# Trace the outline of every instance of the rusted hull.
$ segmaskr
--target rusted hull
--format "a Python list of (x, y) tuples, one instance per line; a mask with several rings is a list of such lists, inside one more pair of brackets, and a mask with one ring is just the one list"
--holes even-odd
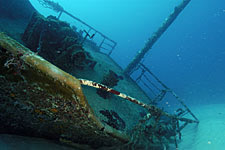
[(2, 33), (0, 33), (0, 111), (0, 132), (48, 138), (57, 140), (62, 139), (76, 143), (88, 145), (93, 148), (96, 148), (104, 146), (111, 146), (120, 145), (126, 143), (128, 140), (127, 136), (108, 126), (102, 124), (95, 115), (84, 96), (79, 81), (74, 77), (58, 68), (29, 50), (14, 40)]

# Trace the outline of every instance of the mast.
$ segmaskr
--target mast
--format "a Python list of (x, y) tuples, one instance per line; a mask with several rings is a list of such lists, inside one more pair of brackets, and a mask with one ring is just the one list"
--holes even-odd
[(132, 70), (136, 68), (138, 64), (143, 58), (145, 55), (152, 47), (155, 43), (168, 28), (187, 5), (191, 0), (183, 0), (182, 3), (175, 7), (174, 10), (169, 16), (158, 29), (148, 40), (143, 48), (139, 51), (135, 57), (127, 67), (125, 68), (124, 73), (128, 75), (132, 72)]

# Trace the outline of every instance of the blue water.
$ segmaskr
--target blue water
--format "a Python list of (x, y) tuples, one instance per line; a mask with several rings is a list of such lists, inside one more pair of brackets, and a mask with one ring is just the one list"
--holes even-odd
[[(144, 64), (150, 68), (159, 78), (183, 98), (186, 104), (191, 105), (198, 105), (216, 103), (223, 103), (225, 96), (225, 82), (224, 78), (225, 72), (224, 66), (225, 62), (225, 0), (219, 0), (215, 1), (211, 0), (192, 0), (175, 21), (156, 43), (148, 53), (144, 59)], [(144, 47), (146, 40), (160, 27), (163, 22), (180, 2), (176, 0), (141, 0), (94, 0), (58, 0), (57, 2), (64, 7), (64, 9), (81, 19), (108, 36), (117, 42), (118, 44), (111, 57), (120, 65), (125, 68), (140, 49)], [(37, 1), (31, 0), (34, 5), (40, 12), (46, 16), (51, 14), (56, 15), (56, 13), (39, 5)], [(62, 15), (62, 19), (72, 23), (74, 21), (70, 18)]]

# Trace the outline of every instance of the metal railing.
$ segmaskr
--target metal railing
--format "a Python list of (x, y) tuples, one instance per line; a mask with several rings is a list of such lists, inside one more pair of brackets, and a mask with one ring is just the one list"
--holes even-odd
[[(82, 24), (88, 28), (88, 32), (87, 30), (85, 37), (88, 34), (90, 34), (90, 32), (94, 32), (93, 36), (94, 35), (99, 35), (102, 37), (102, 40), (98, 46), (98, 47), (100, 51), (102, 50), (106, 51), (106, 53), (109, 57), (115, 48), (117, 44), (116, 42), (105, 35), (91, 26), (86, 23), (80, 19), (76, 17), (70, 13), (64, 10), (64, 9), (59, 12), (58, 19), (62, 16), (63, 13), (69, 16)], [(90, 39), (93, 40), (94, 38), (94, 36)]]
[[(189, 114), (197, 121), (195, 122), (199, 122), (199, 120), (197, 118), (191, 111), (179, 96), (172, 90), (167, 86), (154, 74), (143, 64), (141, 63), (139, 63), (137, 67), (132, 73), (136, 72), (139, 70), (140, 73), (136, 79), (134, 79), (136, 83), (140, 86), (139, 83), (142, 83), (149, 92), (146, 92), (146, 89), (145, 92), (147, 93), (151, 92), (151, 96), (150, 99), (152, 100), (151, 103), (155, 104), (160, 101), (162, 101), (167, 93), (171, 93), (174, 98), (184, 107), (184, 110), (178, 110), (179, 112), (178, 111), (179, 116), (183, 116)], [(144, 88), (142, 87), (141, 87), (142, 89)]]

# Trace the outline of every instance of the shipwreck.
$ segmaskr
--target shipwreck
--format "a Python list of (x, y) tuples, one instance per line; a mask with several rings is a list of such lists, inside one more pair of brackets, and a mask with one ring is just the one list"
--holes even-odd
[[(140, 62), (143, 57), (157, 40), (166, 30), (190, 1), (191, 0), (183, 0), (180, 5), (176, 7), (162, 25), (149, 39), (145, 46), (124, 71), (110, 56), (117, 44), (116, 42), (97, 30), (65, 10), (59, 4), (49, 0), (40, 0), (41, 4), (58, 12), (58, 16), (50, 16), (46, 18), (37, 12), (33, 7), (28, 0), (0, 0), (0, 18), (1, 22), (0, 31), (0, 128), (0, 134), (15, 134), (25, 136), (39, 137), (54, 140), (72, 146), (77, 149), (167, 149), (170, 147), (178, 148), (182, 129), (186, 127), (189, 123), (200, 123), (197, 118), (179, 96), (159, 79), (152, 71)], [(181, 106), (173, 113), (165, 111), (156, 104), (164, 99), (166, 94), (171, 94)], [(61, 15), (67, 15), (71, 17), (88, 28), (88, 30), (80, 30), (66, 22), (60, 20)], [(153, 93), (151, 98), (137, 83), (142, 81), (146, 87)], [(103, 38), (98, 45), (93, 40), (97, 34)], [(138, 69), (141, 73), (135, 80), (130, 76)], [(12, 26), (5, 26), (10, 23)], [(14, 13), (16, 9), (18, 13)], [(134, 88), (136, 93), (133, 93)]]

